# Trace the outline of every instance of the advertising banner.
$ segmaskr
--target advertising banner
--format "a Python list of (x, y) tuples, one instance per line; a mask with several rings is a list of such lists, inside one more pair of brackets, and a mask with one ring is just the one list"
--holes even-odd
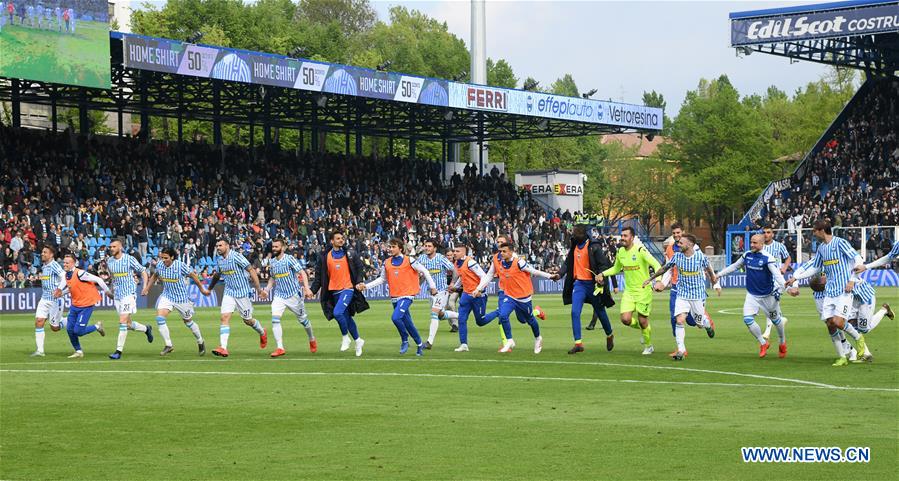
[(882, 32), (899, 31), (899, 2), (848, 9), (740, 18), (731, 18), (731, 46), (794, 41), (821, 38), (855, 36)]

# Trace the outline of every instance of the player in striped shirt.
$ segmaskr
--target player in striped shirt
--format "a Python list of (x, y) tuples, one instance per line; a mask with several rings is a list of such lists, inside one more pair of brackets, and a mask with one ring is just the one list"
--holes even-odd
[[(848, 342), (843, 332), (838, 329), (837, 336), (841, 346), (841, 350), (845, 353), (850, 361), (855, 361), (858, 354), (854, 347)], [(823, 291), (818, 291), (812, 290), (814, 300), (819, 317), (822, 311), (823, 302), (825, 295)], [(807, 269), (810, 269), (813, 262), (813, 259), (799, 265), (793, 275), (799, 275)], [(798, 282), (785, 290), (793, 297), (797, 297), (800, 293)], [(818, 275), (825, 279), (824, 274), (819, 273)]]
[[(272, 241), (272, 257), (269, 264), (270, 276), (266, 289), (269, 294), (273, 295), (271, 307), (272, 317), (272, 330), (277, 347), (270, 357), (279, 357), (286, 354), (283, 345), (283, 329), (281, 325), (281, 318), (286, 308), (294, 313), (298, 321), (306, 331), (311, 353), (317, 352), (317, 343), (306, 311), (304, 298), (312, 298), (312, 292), (309, 287), (308, 278), (305, 271), (295, 257), (286, 253), (287, 243), (284, 239), (279, 238)], [(300, 284), (300, 278), (303, 285), (302, 290)]]
[(675, 360), (683, 360), (687, 353), (685, 345), (685, 325), (687, 315), (692, 314), (698, 328), (704, 328), (711, 339), (715, 334), (714, 328), (705, 316), (705, 301), (707, 297), (705, 279), (706, 273), (712, 285), (717, 282), (717, 278), (707, 259), (699, 250), (693, 249), (697, 242), (696, 237), (691, 234), (685, 233), (681, 237), (680, 244), (681, 252), (676, 253), (663, 267), (644, 282), (644, 286), (649, 285), (653, 279), (660, 277), (673, 267), (677, 267), (679, 275), (677, 282), (677, 296), (674, 313), (677, 318), (676, 335), (677, 350), (670, 356)]
[(858, 351), (865, 352), (865, 337), (846, 321), (852, 307), (853, 269), (865, 262), (846, 240), (833, 235), (830, 223), (825, 220), (814, 223), (813, 234), (821, 243), (809, 268), (800, 274), (795, 274), (785, 283), (788, 287), (798, 280), (809, 277), (821, 271), (825, 273), (827, 280), (825, 287), (825, 297), (822, 304), (821, 319), (826, 322), (838, 356), (833, 366), (843, 366), (849, 363), (842, 346), (836, 333), (841, 329), (855, 340)]
[[(774, 232), (771, 226), (766, 226), (763, 228), (764, 244), (763, 251), (771, 255), (777, 261), (779, 270), (784, 277), (790, 269), (792, 264), (792, 258), (785, 245), (774, 239)], [(768, 318), (766, 322), (766, 328), (763, 334), (763, 339), (768, 340), (774, 325), (771, 318)], [(780, 322), (785, 325), (788, 321), (787, 316), (781, 316)]]
[(45, 334), (44, 330), (45, 322), (49, 319), (51, 329), (55, 332), (66, 326), (62, 319), (62, 310), (59, 299), (54, 298), (54, 292), (64, 276), (64, 271), (55, 258), (56, 250), (49, 246), (44, 246), (41, 251), (41, 280), (42, 294), (37, 306), (35, 318), (35, 333), (36, 349), (30, 356), (35, 357), (44, 357), (44, 346)]
[(397, 329), (401, 339), (400, 354), (405, 354), (409, 346), (408, 339), (410, 335), (417, 346), (416, 356), (423, 356), (424, 345), (413, 322), (411, 314), (411, 306), (415, 296), (420, 292), (419, 274), (425, 278), (432, 296), (437, 295), (438, 291), (435, 283), (427, 268), (417, 261), (404, 256), (404, 242), (397, 238), (388, 241), (388, 248), (391, 256), (384, 261), (379, 277), (367, 283), (361, 282), (356, 285), (356, 289), (363, 292), (374, 287), (387, 283), (389, 288), (389, 293), (394, 309), (391, 319)]
[(761, 310), (768, 319), (772, 319), (774, 324), (777, 328), (780, 340), (779, 351), (779, 357), (784, 358), (787, 353), (785, 331), (782, 320), (780, 305), (780, 296), (785, 282), (777, 260), (763, 248), (765, 236), (761, 234), (756, 234), (751, 237), (750, 244), (750, 250), (746, 252), (736, 261), (718, 273), (719, 278), (734, 272), (741, 267), (745, 269), (747, 293), (743, 304), (743, 320), (750, 332), (760, 344), (759, 358), (765, 357), (771, 344), (763, 336), (760, 328), (755, 321), (755, 317)]
[(177, 259), (177, 252), (171, 248), (165, 248), (160, 253), (160, 260), (156, 265), (156, 270), (144, 286), (141, 295), (146, 296), (151, 286), (155, 284), (157, 280), (162, 282), (163, 291), (157, 301), (157, 314), (156, 319), (157, 327), (165, 342), (165, 346), (160, 355), (165, 356), (174, 351), (169, 329), (166, 323), (168, 316), (173, 309), (178, 311), (185, 325), (194, 334), (198, 347), (199, 355), (202, 356), (206, 353), (205, 344), (198, 325), (192, 319), (194, 312), (194, 305), (190, 297), (185, 279), (189, 277), (198, 286), (200, 291), (204, 296), (210, 293), (205, 287), (197, 274), (186, 264)]
[[(510, 316), (514, 311), (519, 322), (526, 323), (531, 327), (535, 340), (534, 353), (538, 354), (542, 351), (543, 341), (531, 302), (533, 291), (531, 276), (536, 276), (547, 279), (558, 280), (560, 276), (556, 274), (550, 274), (536, 269), (530, 266), (525, 259), (521, 259), (515, 254), (512, 244), (507, 241), (499, 245), (499, 254), (501, 258), (498, 271), (494, 274), (502, 280), (506, 294), (500, 306), (498, 315), (502, 326), (509, 326), (510, 331), (506, 336), (506, 341), (498, 351), (502, 353), (511, 352), (516, 344), (511, 334)], [(480, 297), (483, 291), (492, 279), (489, 274), (483, 277), (473, 294), (475, 298)]]
[[(853, 305), (847, 320), (851, 324), (862, 334), (866, 335), (878, 326), (882, 319), (886, 316), (892, 320), (895, 316), (889, 304), (883, 304), (881, 308), (875, 314), (874, 309), (876, 305), (876, 296), (875, 291), (872, 285), (856, 275), (849, 281), (853, 283), (852, 296), (853, 294)], [(869, 362), (873, 360), (873, 356), (868, 347), (867, 341), (862, 355), (862, 359), (856, 362)]]
[(148, 342), (152, 343), (154, 338), (151, 326), (144, 325), (131, 319), (132, 314), (137, 312), (136, 304), (137, 286), (135, 275), (139, 274), (143, 285), (148, 284), (148, 274), (145, 268), (132, 256), (124, 253), (123, 242), (115, 238), (109, 245), (109, 256), (106, 260), (107, 268), (111, 277), (111, 287), (114, 294), (114, 303), (119, 316), (119, 333), (115, 352), (109, 355), (110, 359), (116, 360), (121, 358), (129, 329), (145, 333)]
[(230, 242), (223, 238), (216, 241), (217, 265), (217, 271), (214, 275), (209, 288), (211, 290), (220, 279), (224, 279), (225, 287), (221, 307), (220, 346), (213, 350), (213, 355), (220, 357), (229, 357), (227, 347), (230, 334), (230, 319), (236, 309), (246, 325), (254, 329), (260, 335), (260, 348), (264, 349), (267, 344), (267, 334), (259, 321), (253, 317), (252, 295), (253, 291), (250, 285), (251, 279), (258, 297), (263, 300), (269, 295), (261, 288), (256, 270), (242, 254), (231, 248)]
[(425, 344), (425, 349), (431, 349), (435, 340), (439, 325), (439, 318), (438, 314), (446, 308), (449, 296), (448, 287), (448, 274), (451, 274), (453, 270), (453, 265), (445, 256), (437, 252), (438, 244), (436, 239), (430, 239), (424, 242), (424, 253), (417, 259), (418, 263), (425, 267), (434, 281), (437, 289), (437, 294), (431, 296), (431, 314), (430, 319), (429, 334)]

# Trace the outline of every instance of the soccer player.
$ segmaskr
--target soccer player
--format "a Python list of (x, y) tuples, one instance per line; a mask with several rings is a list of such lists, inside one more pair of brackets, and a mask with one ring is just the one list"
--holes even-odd
[[(312, 292), (309, 287), (308, 278), (303, 268), (295, 257), (286, 253), (287, 247), (287, 241), (279, 238), (272, 241), (272, 258), (269, 265), (271, 274), (266, 291), (274, 295), (271, 306), (272, 314), (272, 330), (276, 343), (277, 348), (270, 356), (274, 358), (286, 355), (283, 344), (283, 329), (281, 325), (281, 318), (286, 308), (290, 309), (296, 317), (298, 322), (305, 330), (308, 338), (309, 348), (312, 353), (317, 352), (317, 342), (307, 315), (304, 298), (312, 298)], [(302, 279), (303, 289), (299, 286)]]
[[(866, 335), (879, 325), (884, 316), (894, 319), (894, 314), (888, 303), (884, 304), (878, 312), (874, 313), (874, 307), (876, 304), (876, 296), (873, 286), (856, 275), (854, 275), (850, 282), (854, 284), (852, 289), (853, 303), (852, 308), (846, 320), (855, 327), (861, 334)], [(869, 362), (873, 360), (873, 356), (869, 350), (866, 342), (862, 358), (860, 362)]]
[(711, 268), (707, 258), (698, 250), (693, 248), (697, 244), (696, 237), (691, 234), (683, 233), (680, 240), (680, 252), (675, 253), (674, 257), (645, 281), (643, 285), (648, 285), (654, 279), (661, 276), (673, 267), (678, 267), (679, 275), (676, 287), (678, 291), (675, 306), (675, 313), (677, 320), (675, 337), (677, 349), (671, 356), (674, 361), (682, 361), (687, 354), (685, 343), (685, 326), (687, 314), (692, 314), (698, 328), (704, 328), (711, 339), (715, 334), (714, 328), (704, 316), (707, 295), (704, 274), (707, 274), (711, 283), (715, 284), (717, 280), (715, 273)]
[(34, 6), (32, 5), (27, 5), (25, 9), (26, 13), (26, 17), (28, 20), (29, 25), (33, 28), (35, 26), (34, 13)]
[(165, 248), (160, 253), (160, 260), (156, 265), (156, 270), (144, 285), (141, 295), (146, 297), (150, 288), (158, 280), (162, 282), (163, 291), (157, 302), (157, 314), (156, 318), (157, 328), (164, 340), (165, 345), (160, 355), (165, 356), (174, 351), (169, 329), (166, 322), (168, 316), (172, 310), (177, 310), (181, 317), (185, 326), (190, 329), (196, 340), (200, 357), (206, 354), (205, 343), (198, 324), (192, 320), (194, 313), (194, 306), (191, 300), (184, 280), (189, 277), (199, 288), (202, 295), (209, 295), (210, 291), (206, 289), (198, 275), (188, 265), (177, 259), (177, 252), (171, 248)]
[(68, 10), (70, 19), (69, 24), (70, 22), (71, 33), (75, 33), (76, 27), (77, 18), (76, 16), (73, 8), (69, 8)]
[[(445, 315), (445, 310), (458, 312), (458, 302), (460, 297), (460, 293), (450, 289), (448, 284), (447, 288), (448, 292), (447, 306), (444, 309), (438, 312), (438, 319), (446, 319), (450, 325), (450, 332), (454, 333), (458, 332), (458, 318), (452, 319)], [(454, 249), (448, 249), (445, 254), (448, 261), (453, 265), (455, 261)], [(451, 281), (454, 275), (454, 270), (448, 273), (448, 281)]]
[(45, 334), (44, 330), (45, 322), (50, 319), (50, 328), (55, 332), (60, 330), (61, 324), (62, 311), (59, 300), (54, 297), (54, 291), (60, 284), (64, 275), (63, 269), (55, 259), (56, 250), (49, 246), (44, 246), (41, 251), (41, 259), (42, 263), (41, 274), (42, 296), (38, 303), (35, 318), (35, 335), (36, 349), (30, 356), (35, 357), (45, 357), (44, 348)]
[(861, 257), (846, 240), (833, 235), (830, 223), (824, 219), (814, 223), (813, 234), (821, 243), (809, 268), (800, 274), (795, 273), (786, 283), (788, 287), (796, 281), (813, 275), (822, 270), (827, 278), (821, 316), (822, 320), (826, 321), (830, 333), (838, 356), (833, 366), (846, 366), (849, 362), (836, 334), (840, 329), (854, 339), (858, 352), (864, 352), (866, 347), (864, 336), (860, 333), (846, 320), (852, 306), (852, 272), (855, 267), (865, 263)]
[[(658, 272), (661, 267), (659, 263), (648, 251), (645, 247), (636, 243), (636, 234), (634, 228), (627, 226), (621, 232), (622, 245), (618, 249), (613, 266), (603, 271), (601, 277), (611, 277), (623, 271), (625, 278), (625, 289), (622, 297), (621, 314), (621, 320), (623, 324), (641, 330), (642, 335), (643, 355), (651, 355), (654, 351), (651, 339), (651, 327), (649, 321), (652, 309), (652, 287), (642, 285), (650, 276), (649, 267)], [(637, 319), (633, 319), (636, 312)]]
[(62, 10), (58, 4), (54, 9), (54, 13), (56, 18), (57, 30), (57, 31), (61, 33), (63, 24), (62, 19)]
[[(837, 340), (841, 346), (841, 350), (848, 358), (850, 362), (856, 361), (858, 352), (847, 340), (842, 330), (837, 330)], [(820, 273), (814, 275), (820, 279), (821, 291), (812, 289), (814, 299), (817, 313), (821, 316), (825, 294), (823, 288), (826, 283), (826, 276)], [(798, 266), (793, 275), (798, 275), (811, 267), (813, 259)], [(786, 289), (787, 293), (794, 297), (800, 295), (798, 283)], [(809, 284), (811, 286), (811, 278)]]
[(424, 242), (424, 253), (417, 259), (418, 263), (424, 266), (428, 271), (436, 286), (437, 294), (431, 296), (431, 311), (429, 331), (428, 337), (425, 343), (425, 349), (431, 349), (435, 340), (437, 332), (439, 328), (439, 313), (445, 309), (447, 305), (449, 295), (448, 290), (448, 273), (450, 276), (454, 269), (451, 261), (437, 251), (437, 239), (430, 239)]
[(573, 228), (570, 250), (558, 275), (565, 277), (563, 292), (563, 305), (572, 305), (571, 312), (572, 329), (575, 345), (567, 352), (574, 354), (584, 351), (581, 335), (581, 314), (585, 303), (589, 303), (599, 318), (607, 337), (607, 351), (614, 349), (614, 337), (612, 327), (605, 309), (614, 305), (607, 280), (601, 280), (600, 274), (611, 266), (611, 262), (599, 242), (594, 242), (588, 239), (585, 225), (579, 224)]
[(419, 275), (424, 276), (430, 290), (430, 295), (435, 296), (438, 292), (435, 282), (428, 271), (420, 262), (403, 255), (405, 245), (402, 240), (395, 238), (388, 241), (388, 249), (391, 256), (384, 261), (379, 278), (367, 283), (361, 282), (356, 285), (356, 289), (361, 292), (374, 287), (387, 283), (394, 310), (391, 319), (397, 329), (401, 339), (400, 354), (404, 354), (408, 351), (409, 343), (408, 339), (410, 335), (417, 346), (416, 356), (423, 356), (424, 345), (412, 319), (411, 312), (411, 306), (414, 298), (420, 291)]
[[(786, 276), (787, 271), (791, 268), (792, 258), (785, 245), (774, 239), (774, 232), (771, 226), (766, 226), (763, 228), (764, 242), (764, 246), (763, 250), (774, 257), (778, 264), (778, 268), (783, 276)], [(763, 334), (763, 338), (769, 340), (773, 324), (772, 319), (768, 318), (766, 322), (766, 328)], [(782, 316), (780, 322), (785, 325), (788, 321), (786, 317)]]
[(747, 292), (743, 307), (743, 320), (750, 332), (758, 341), (760, 345), (759, 358), (765, 357), (771, 344), (763, 336), (760, 328), (754, 320), (760, 309), (777, 328), (780, 341), (779, 348), (779, 358), (785, 358), (787, 353), (787, 348), (784, 323), (782, 319), (780, 305), (780, 298), (785, 282), (777, 259), (769, 252), (764, 250), (764, 243), (766, 236), (757, 233), (751, 237), (750, 244), (750, 250), (746, 252), (736, 261), (718, 273), (719, 278), (724, 277), (742, 267), (746, 270), (747, 286)]
[[(260, 348), (264, 349), (267, 345), (267, 333), (258, 320), (253, 317), (252, 291), (254, 287), (258, 298), (263, 300), (267, 298), (267, 293), (261, 288), (256, 270), (241, 253), (231, 248), (229, 241), (223, 238), (216, 241), (217, 265), (217, 271), (214, 275), (209, 287), (210, 291), (220, 279), (224, 279), (225, 285), (220, 311), (220, 346), (212, 351), (213, 355), (225, 358), (230, 355), (227, 348), (230, 334), (230, 320), (236, 309), (244, 323), (258, 333), (260, 338)], [(249, 286), (252, 280), (253, 287)]]
[(105, 337), (105, 331), (100, 321), (89, 326), (88, 325), (94, 306), (101, 300), (97, 285), (106, 293), (107, 297), (112, 297), (113, 294), (102, 279), (87, 272), (76, 268), (77, 261), (73, 255), (67, 254), (64, 258), (63, 267), (66, 273), (61, 279), (54, 293), (54, 297), (58, 299), (62, 297), (64, 289), (68, 289), (72, 304), (68, 314), (66, 329), (71, 343), (75, 351), (69, 358), (83, 358), (84, 354), (81, 347), (79, 338), (95, 331)]
[[(534, 291), (531, 276), (535, 276), (555, 280), (559, 279), (559, 274), (550, 274), (536, 269), (530, 266), (525, 259), (520, 258), (514, 253), (513, 245), (509, 242), (505, 242), (499, 245), (499, 254), (502, 259), (495, 274), (503, 283), (505, 294), (498, 314), (501, 326), (510, 326), (510, 315), (514, 312), (519, 322), (528, 324), (531, 328), (535, 339), (534, 353), (538, 354), (542, 351), (543, 341), (538, 323), (534, 315), (531, 299)], [(509, 332), (505, 335), (506, 341), (498, 352), (511, 352), (516, 343), (511, 335), (511, 326)], [(472, 295), (476, 298), (480, 297), (483, 291), (493, 277), (488, 273), (481, 281)]]
[[(485, 320), (488, 295), (474, 297), (474, 293), (479, 285), (486, 279), (490, 280), (485, 272), (469, 254), (469, 248), (464, 245), (457, 245), (454, 249), (454, 277), (451, 288), (456, 291), (461, 290), (458, 312), (450, 311), (445, 311), (445, 315), (458, 321), (459, 330), (460, 346), (453, 351), (458, 352), (469, 352), (467, 319), (470, 314), (474, 315), (476, 323), (480, 326), (486, 325), (488, 321)], [(505, 332), (506, 337), (511, 337), (511, 332)]]
[(899, 258), (899, 241), (896, 241), (893, 245), (891, 251), (882, 257), (870, 263), (861, 265), (855, 267), (854, 271), (858, 274), (868, 269), (873, 269), (888, 265), (893, 259)]
[(321, 307), (327, 320), (336, 319), (342, 335), (341, 352), (350, 349), (351, 337), (355, 342), (355, 353), (357, 357), (362, 355), (365, 341), (359, 335), (356, 323), (352, 316), (368, 309), (369, 307), (363, 293), (357, 291), (354, 286), (363, 280), (364, 266), (361, 259), (355, 251), (345, 248), (346, 238), (340, 230), (335, 229), (330, 234), (330, 248), (325, 251), (321, 257), (311, 289), (313, 293), (321, 291)]
[(136, 304), (137, 284), (134, 277), (139, 273), (143, 285), (148, 284), (148, 275), (146, 269), (133, 257), (124, 252), (123, 244), (120, 239), (115, 239), (109, 243), (109, 256), (106, 260), (108, 270), (112, 279), (112, 288), (114, 295), (114, 302), (119, 318), (119, 333), (115, 352), (109, 355), (110, 359), (117, 360), (121, 358), (129, 329), (145, 333), (148, 343), (152, 343), (154, 338), (151, 326), (141, 324), (131, 319), (132, 314), (137, 312)]

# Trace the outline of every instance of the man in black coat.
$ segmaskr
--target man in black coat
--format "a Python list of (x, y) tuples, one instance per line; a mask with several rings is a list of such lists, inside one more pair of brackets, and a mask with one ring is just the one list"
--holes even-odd
[(600, 242), (591, 241), (588, 237), (585, 224), (578, 224), (573, 229), (570, 249), (559, 274), (565, 278), (563, 292), (563, 305), (572, 305), (571, 315), (573, 335), (575, 344), (568, 354), (574, 354), (584, 351), (581, 335), (581, 313), (585, 303), (589, 303), (602, 324), (607, 337), (607, 350), (611, 351), (614, 346), (612, 327), (605, 309), (616, 305), (610, 294), (609, 278), (605, 279), (601, 282), (597, 281), (598, 274), (612, 266), (608, 255)]
[(356, 324), (352, 316), (367, 310), (369, 306), (362, 292), (356, 290), (353, 286), (364, 281), (364, 264), (355, 250), (345, 249), (346, 239), (342, 232), (336, 229), (330, 233), (330, 247), (324, 252), (316, 266), (315, 278), (311, 287), (313, 293), (321, 291), (321, 307), (327, 320), (337, 319), (343, 338), (340, 350), (345, 351), (349, 349), (351, 338), (355, 341), (356, 356), (361, 356), (364, 340), (359, 336)]

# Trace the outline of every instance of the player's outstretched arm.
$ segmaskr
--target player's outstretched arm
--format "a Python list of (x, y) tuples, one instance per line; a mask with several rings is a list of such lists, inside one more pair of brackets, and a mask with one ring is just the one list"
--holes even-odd
[(205, 287), (202, 281), (197, 273), (192, 270), (189, 275), (193, 282), (199, 287), (200, 291), (203, 295), (209, 295), (210, 290)]
[(659, 269), (654, 272), (643, 284), (644, 287), (648, 285), (655, 279), (662, 276), (664, 274), (671, 268), (672, 264), (667, 263)]
[(158, 274), (154, 272), (149, 278), (149, 279), (144, 282), (141, 294), (141, 296), (147, 296), (150, 289), (157, 281), (158, 277)]

